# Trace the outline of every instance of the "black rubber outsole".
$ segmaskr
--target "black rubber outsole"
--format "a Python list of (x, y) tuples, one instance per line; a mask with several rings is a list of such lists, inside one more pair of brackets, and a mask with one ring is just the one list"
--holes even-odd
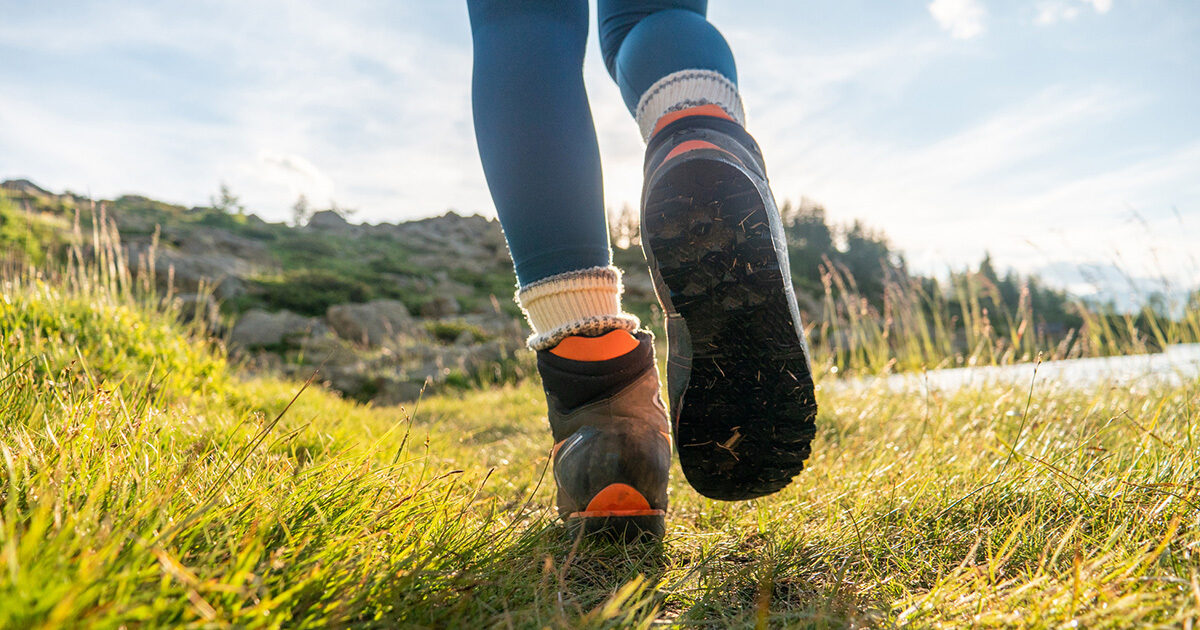
[(699, 493), (717, 500), (746, 500), (782, 490), (803, 467), (815, 433), (816, 404), (811, 373), (780, 264), (784, 264), (773, 245), (764, 194), (750, 175), (721, 157), (681, 157), (657, 178), (647, 196), (643, 221), (643, 239), (649, 259), (669, 292), (668, 316), (673, 312), (684, 320), (692, 351), (690, 379), (677, 410), (672, 410), (677, 447), (686, 479)]
[(572, 537), (581, 535), (590, 540), (600, 540), (625, 543), (644, 542), (657, 542), (662, 540), (665, 534), (665, 515), (593, 517), (581, 517), (569, 518), (566, 522), (568, 531)]

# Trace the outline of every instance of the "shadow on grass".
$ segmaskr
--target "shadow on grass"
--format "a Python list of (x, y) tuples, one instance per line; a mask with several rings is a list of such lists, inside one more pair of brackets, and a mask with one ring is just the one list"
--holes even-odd
[[(663, 543), (619, 543), (573, 536), (563, 524), (542, 524), (531, 526), (457, 580), (460, 596), (446, 609), (444, 617), (424, 620), (435, 625), (443, 623), (462, 627), (468, 618), (485, 627), (594, 627), (610, 625), (613, 612), (627, 621), (653, 616), (655, 606), (661, 604), (666, 595), (653, 589), (668, 568), (668, 555)], [(618, 604), (607, 612), (600, 610), (610, 603)]]
[(691, 575), (687, 581), (674, 580), (659, 587), (670, 592), (663, 616), (690, 627), (795, 627), (818, 628), (875, 627), (886, 618), (887, 602), (879, 599), (873, 580), (854, 571), (868, 562), (857, 548), (848, 547), (833, 540), (797, 540), (756, 534), (718, 548), (690, 563)]
[(740, 627), (760, 624), (816, 627), (877, 626), (886, 619), (888, 603), (880, 600), (876, 582), (858, 571), (872, 560), (860, 556), (859, 551), (830, 541), (779, 541), (768, 543), (761, 536), (750, 536), (700, 553), (693, 538), (669, 536), (666, 542), (628, 544), (576, 538), (560, 525), (551, 525), (527, 534), (526, 544), (514, 545), (505, 559), (488, 568), (471, 594), (477, 613), (487, 609), (485, 624), (498, 626), (623, 627), (649, 620), (703, 627)]

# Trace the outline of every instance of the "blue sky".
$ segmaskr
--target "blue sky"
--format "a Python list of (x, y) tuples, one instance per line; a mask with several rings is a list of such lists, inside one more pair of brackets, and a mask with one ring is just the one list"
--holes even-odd
[[(777, 198), (821, 202), (836, 221), (861, 220), (886, 232), (918, 269), (936, 271), (976, 261), (989, 249), (1001, 265), (1032, 271), (1058, 262), (1116, 263), (1135, 275), (1167, 274), (1186, 284), (1200, 284), (1195, 248), (1200, 230), (1200, 3), (1182, 0), (963, 0), (885, 1), (710, 0), (709, 18), (725, 34), (736, 54), (749, 128), (763, 145)], [(442, 0), (354, 2), (23, 2), (0, 0), (0, 178), (28, 177), (44, 186), (108, 197), (132, 191), (188, 205), (203, 204), (224, 180), (265, 218), (283, 220), (298, 194), (358, 209), (363, 221), (394, 221), (437, 214), (448, 208), (494, 215), (475, 150), (469, 105), (470, 43), (464, 2)], [(640, 189), (641, 139), (600, 61), (593, 32), (585, 72), (601, 143), (608, 205), (635, 204)]]

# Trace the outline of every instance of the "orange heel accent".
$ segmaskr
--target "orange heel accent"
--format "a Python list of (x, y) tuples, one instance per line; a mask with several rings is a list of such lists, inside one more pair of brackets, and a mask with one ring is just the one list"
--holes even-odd
[(603, 510), (607, 511), (624, 510), (650, 510), (650, 505), (641, 493), (631, 486), (621, 483), (614, 483), (601, 490), (589, 503), (586, 510), (590, 511)]
[(668, 124), (685, 117), (693, 115), (703, 115), (721, 118), (732, 121), (735, 119), (719, 106), (714, 104), (708, 104), (689, 108), (666, 114), (659, 118), (651, 135), (652, 136)]
[(598, 337), (591, 337), (573, 336), (565, 338), (549, 351), (563, 358), (578, 361), (602, 361), (618, 357), (628, 353), (639, 345), (639, 341), (626, 330), (614, 330)]
[(701, 140), (689, 140), (680, 144), (670, 151), (664, 158), (660, 165), (684, 153), (695, 150), (704, 149), (711, 149), (720, 151), (728, 155), (741, 164), (742, 162), (737, 156), (722, 148), (709, 142)]
[(637, 490), (631, 486), (621, 483), (614, 483), (606, 487), (595, 495), (583, 511), (570, 514), (570, 518), (587, 517), (633, 516), (641, 516), (665, 514), (664, 510), (652, 509), (646, 498)]

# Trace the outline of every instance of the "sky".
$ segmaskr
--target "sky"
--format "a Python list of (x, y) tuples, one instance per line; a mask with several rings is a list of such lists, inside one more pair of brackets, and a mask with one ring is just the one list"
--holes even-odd
[[(860, 221), (887, 234), (916, 270), (937, 273), (974, 263), (989, 251), (998, 266), (1046, 273), (1086, 294), (1081, 277), (1062, 271), (1083, 264), (1116, 267), (1133, 276), (1163, 276), (1190, 287), (1200, 280), (1200, 3), (1189, 0), (953, 0), (913, 1), (709, 0), (709, 17), (734, 49), (749, 128), (763, 147), (776, 199), (819, 202), (836, 223)], [(392, 222), (441, 214), (448, 209), (495, 216), (476, 152), (470, 106), (471, 43), (465, 2), (442, 0), (341, 1), (203, 0), (180, 2), (0, 1), (0, 179), (27, 177), (44, 187), (108, 198), (131, 192), (190, 206), (206, 204), (224, 182), (256, 213), (270, 220), (287, 220), (296, 197), (356, 209), (359, 221)], [(605, 70), (592, 32), (584, 70), (602, 153), (607, 205), (637, 204), (644, 144)]]

